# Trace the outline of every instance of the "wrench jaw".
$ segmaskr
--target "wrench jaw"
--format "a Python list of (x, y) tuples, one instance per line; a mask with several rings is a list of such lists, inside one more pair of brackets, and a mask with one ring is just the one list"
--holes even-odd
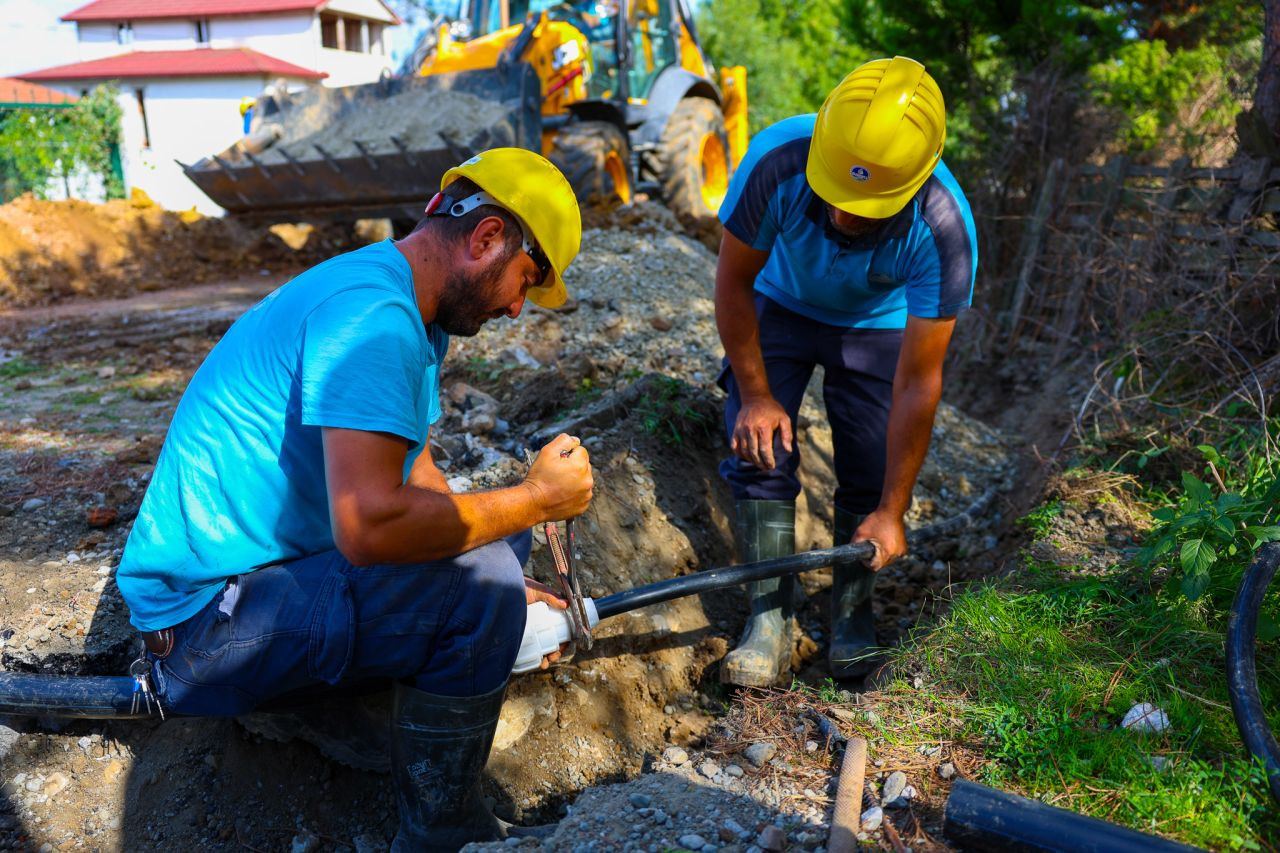
[(547, 522), (543, 527), (552, 555), (561, 592), (568, 605), (568, 611), (574, 646), (589, 650), (592, 646), (592, 634), (575, 567), (575, 539), (573, 518), (565, 521), (568, 544), (567, 549), (555, 522)]

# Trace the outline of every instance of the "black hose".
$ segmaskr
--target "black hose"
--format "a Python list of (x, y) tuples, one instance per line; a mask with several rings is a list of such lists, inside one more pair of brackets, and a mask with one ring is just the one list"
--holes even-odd
[(1129, 853), (1133, 851), (1150, 851), (1154, 853), (1189, 853), (1202, 849), (1171, 841), (1016, 795), (990, 788), (967, 780), (957, 780), (952, 786), (944, 811), (944, 834), (950, 843), (966, 851), (1019, 851), (1025, 853), (1048, 851), (1100, 853)]
[(874, 547), (869, 541), (826, 549), (816, 550), (732, 567), (712, 569), (653, 583), (604, 597), (596, 601), (596, 608), (601, 620), (624, 612), (694, 594), (737, 586), (750, 582), (813, 570), (834, 565), (867, 560), (874, 556)]
[[(713, 569), (654, 583), (601, 598), (595, 603), (600, 619), (684, 596), (741, 585), (745, 583), (818, 569), (824, 567), (871, 559), (875, 549), (868, 541), (726, 568)], [(931, 539), (971, 525), (989, 506), (995, 495), (995, 488), (989, 488), (961, 513), (909, 533), (908, 541), (911, 546), (916, 547)]]
[(1228, 672), (1228, 688), (1233, 713), (1244, 743), (1249, 752), (1263, 763), (1273, 798), (1280, 804), (1280, 746), (1269, 726), (1258, 689), (1256, 666), (1256, 629), (1261, 606), (1269, 586), (1280, 567), (1280, 543), (1269, 543), (1262, 548), (1254, 562), (1245, 573), (1232, 606), (1228, 627), (1226, 652)]
[(0, 677), (0, 715), (69, 717), (103, 719), (140, 718), (148, 716), (145, 702), (139, 694), (139, 709), (134, 709), (134, 679), (127, 676), (71, 676), (7, 672), (1, 672)]

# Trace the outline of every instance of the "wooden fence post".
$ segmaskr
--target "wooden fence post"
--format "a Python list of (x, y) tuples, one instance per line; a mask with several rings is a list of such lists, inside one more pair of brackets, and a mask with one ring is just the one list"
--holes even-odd
[(1040, 247), (1059, 175), (1065, 166), (1062, 158), (1055, 158), (1047, 169), (1030, 219), (1024, 232), (1021, 263), (1006, 325), (1006, 352), (1011, 352), (1015, 344), (1021, 321), (1021, 315), (1032, 275), (1040, 256)]

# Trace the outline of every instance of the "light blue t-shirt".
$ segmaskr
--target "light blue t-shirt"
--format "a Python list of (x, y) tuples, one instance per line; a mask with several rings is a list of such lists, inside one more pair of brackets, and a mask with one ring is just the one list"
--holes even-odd
[(905, 329), (908, 316), (935, 318), (954, 316), (970, 306), (978, 258), (976, 230), (968, 202), (948, 167), (942, 161), (901, 212), (886, 220), (876, 231), (852, 239), (839, 233), (830, 224), (825, 203), (810, 188), (804, 173), (816, 117), (812, 114), (784, 119), (756, 135), (731, 181), (718, 215), (728, 231), (748, 245), (770, 254), (753, 288), (792, 311), (826, 324), (850, 328)]
[(202, 609), (234, 574), (335, 548), (327, 500), (321, 426), (393, 433), (411, 442), (405, 476), (423, 447), (430, 424), (439, 418), (439, 374), (449, 337), (435, 325), (424, 326), (416, 301), (410, 265), (389, 240), (329, 260), (294, 278), (253, 307), (228, 330), (195, 374), (180, 401), (117, 572), (117, 583), (139, 630), (157, 630), (178, 624)]

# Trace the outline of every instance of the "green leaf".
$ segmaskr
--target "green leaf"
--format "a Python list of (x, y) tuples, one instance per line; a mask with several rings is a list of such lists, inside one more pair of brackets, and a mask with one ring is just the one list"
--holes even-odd
[(1215, 447), (1206, 444), (1198, 445), (1196, 449), (1200, 451), (1207, 461), (1216, 464), (1222, 461), (1222, 458)]
[(1174, 508), (1170, 507), (1161, 507), (1151, 513), (1153, 519), (1163, 522), (1168, 522), (1173, 520), (1176, 516), (1176, 512)]
[(1255, 538), (1259, 545), (1267, 542), (1280, 541), (1280, 526), (1257, 526), (1246, 528), (1245, 533)]
[(1234, 523), (1230, 518), (1224, 517), (1219, 517), (1213, 522), (1213, 527), (1224, 534), (1229, 539), (1233, 537), (1236, 529)]
[(1184, 595), (1188, 600), (1194, 601), (1200, 597), (1209, 586), (1210, 578), (1208, 571), (1198, 573), (1192, 573), (1184, 574), (1181, 584), (1181, 588)]
[(1199, 479), (1189, 472), (1183, 472), (1182, 477), (1182, 483), (1187, 499), (1197, 505), (1208, 503), (1211, 499), (1211, 494), (1207, 486)]
[(1202, 538), (1187, 540), (1182, 547), (1180, 554), (1180, 562), (1184, 573), (1188, 575), (1204, 574), (1206, 584), (1209, 569), (1218, 557), (1214, 548)]

